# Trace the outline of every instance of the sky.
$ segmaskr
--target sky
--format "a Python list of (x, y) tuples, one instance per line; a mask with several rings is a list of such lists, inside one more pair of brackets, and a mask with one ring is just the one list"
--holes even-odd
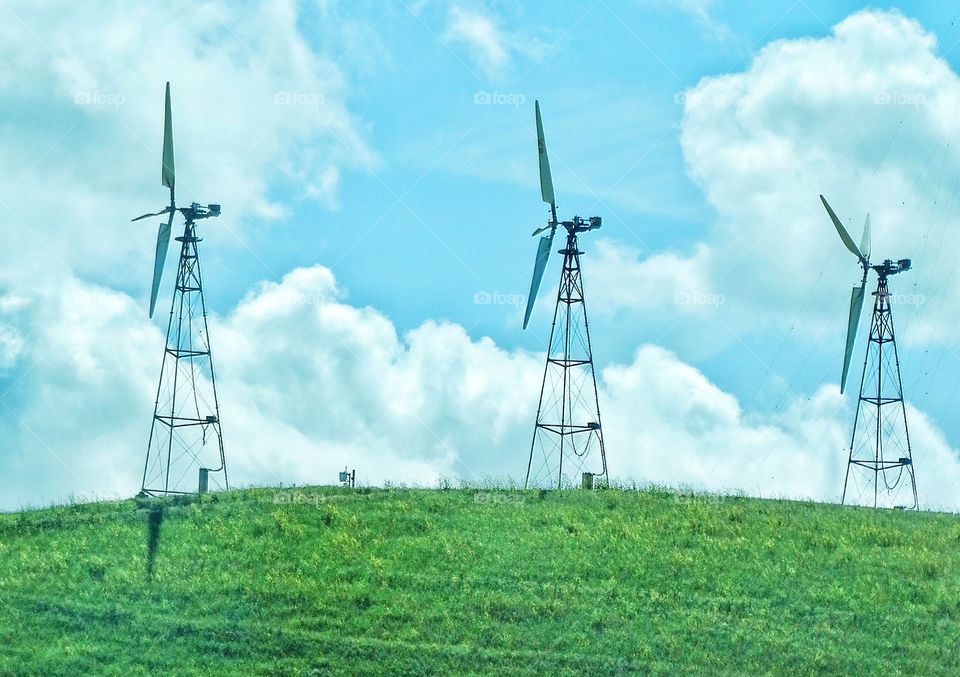
[[(548, 218), (538, 187), (534, 100), (540, 100), (561, 218), (601, 215), (604, 228), (581, 237), (582, 261), (610, 473), (614, 481), (824, 501), (840, 499), (856, 397), (838, 390), (850, 289), (861, 278), (857, 261), (842, 245), (818, 199), (822, 192), (855, 234), (870, 212), (875, 258), (912, 258), (914, 269), (890, 281), (920, 502), (926, 509), (960, 510), (960, 353), (956, 346), (960, 285), (953, 275), (959, 230), (960, 11), (931, 3), (757, 2), (635, 0), (564, 3), (464, 0), (131, 3), (106, 0), (90, 8), (64, 2), (0, 4), (0, 253), (0, 509), (133, 495), (139, 487), (164, 339), (164, 313), (146, 317), (156, 224), (129, 220), (166, 204), (160, 176), (164, 84), (172, 82), (179, 201), (221, 202), (223, 216), (201, 223), (201, 250), (226, 454), (233, 486), (332, 483), (343, 466), (356, 467), (358, 484), (436, 484), (441, 478), (523, 482), (560, 264), (554, 256), (528, 330), (520, 329), (537, 243), (529, 234)], [(169, 258), (158, 307), (172, 294), (174, 257)], [(868, 314), (854, 356), (852, 382), (863, 360)]]

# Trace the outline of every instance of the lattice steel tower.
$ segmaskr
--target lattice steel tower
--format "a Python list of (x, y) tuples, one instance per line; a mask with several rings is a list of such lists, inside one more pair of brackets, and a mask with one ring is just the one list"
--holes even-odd
[(887, 276), (909, 269), (909, 260), (895, 262), (888, 261), (873, 267), (879, 276), (867, 348), (842, 497), (842, 503), (846, 503), (849, 489), (855, 492), (862, 503), (866, 489), (866, 504), (889, 507), (919, 508), (899, 361), (888, 289)]
[(578, 234), (601, 227), (601, 218), (593, 217), (586, 220), (575, 216), (572, 221), (557, 222), (556, 203), (538, 102), (536, 112), (542, 198), (552, 207), (548, 225), (534, 232), (534, 236), (550, 231), (540, 239), (523, 326), (527, 326), (548, 259), (557, 227), (562, 225), (567, 231), (566, 247), (558, 252), (563, 255), (563, 266), (556, 303), (538, 409), (525, 480), (525, 487), (561, 488), (579, 485), (589, 487), (608, 484), (608, 473), (580, 262)]

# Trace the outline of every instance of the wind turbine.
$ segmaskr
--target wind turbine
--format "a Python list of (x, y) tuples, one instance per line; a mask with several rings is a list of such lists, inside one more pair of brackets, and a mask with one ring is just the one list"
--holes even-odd
[[(845, 390), (850, 363), (863, 308), (867, 278), (871, 269), (877, 274), (877, 283), (873, 311), (856, 412), (849, 450), (848, 462), (841, 502), (845, 503), (851, 477), (862, 501), (864, 488), (873, 488), (873, 508), (879, 505), (881, 481), (885, 490), (885, 501), (894, 507), (919, 508), (899, 362), (888, 287), (888, 277), (911, 270), (910, 259), (894, 261), (888, 259), (879, 264), (871, 263), (871, 226), (868, 213), (859, 248), (822, 194), (821, 200), (846, 248), (857, 257), (862, 270), (862, 282), (852, 289), (840, 392)], [(895, 504), (905, 494), (903, 479), (909, 479), (911, 505)], [(857, 479), (865, 480), (867, 487), (861, 487)]]
[(550, 205), (550, 216), (547, 225), (534, 231), (533, 236), (540, 236), (523, 324), (526, 330), (549, 258), (557, 228), (561, 225), (567, 232), (566, 246), (557, 252), (563, 256), (563, 265), (552, 325), (544, 374), (524, 486), (561, 487), (582, 483), (585, 488), (594, 486), (595, 478), (601, 485), (609, 482), (589, 330), (586, 311), (577, 234), (601, 228), (601, 217), (582, 218), (575, 215), (571, 221), (558, 222), (556, 202), (538, 100), (535, 104), (541, 195), (544, 202)]
[[(162, 495), (194, 493), (189, 475), (193, 469), (199, 469), (197, 491), (205, 493), (212, 478), (215, 488), (229, 489), (227, 477), (214, 370), (208, 330), (198, 249), (197, 220), (220, 216), (220, 205), (192, 203), (188, 208), (177, 208), (175, 196), (175, 173), (170, 82), (166, 87), (161, 179), (163, 186), (169, 188), (170, 204), (162, 210), (137, 217), (133, 221), (164, 215), (169, 218), (159, 226), (155, 252), (149, 315), (153, 316), (175, 215), (179, 212), (184, 218), (184, 234), (176, 239), (181, 245), (177, 277), (172, 300), (164, 353), (140, 495)], [(208, 438), (216, 440), (215, 449), (207, 449)]]

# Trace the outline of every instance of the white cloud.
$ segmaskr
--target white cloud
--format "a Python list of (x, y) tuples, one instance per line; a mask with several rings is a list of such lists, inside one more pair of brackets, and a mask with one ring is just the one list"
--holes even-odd
[[(126, 218), (163, 203), (157, 174), (162, 82), (173, 79), (179, 186), (200, 199), (221, 199), (235, 223), (280, 213), (270, 188), (282, 175), (294, 177), (305, 193), (334, 206), (341, 171), (377, 163), (346, 103), (348, 88), (336, 66), (309, 50), (299, 34), (292, 2), (241, 11), (226, 3), (164, 5), (92, 16), (84, 9), (19, 7), (0, 27), (0, 87), (16, 123), (0, 129), (0, 172), (13, 177), (0, 192), (13, 226), (0, 233), (0, 248), (19, 254), (2, 273), (5, 293), (0, 299), (0, 432), (7, 448), (0, 458), (0, 506), (9, 507), (77, 494), (130, 495), (138, 486), (163, 338), (145, 319), (142, 304), (111, 288), (128, 268), (148, 271), (151, 233), (131, 237)], [(348, 305), (330, 270), (313, 266), (260, 285), (224, 317), (211, 317), (228, 460), (234, 483), (329, 482), (344, 465), (357, 466), (361, 481), (432, 482), (440, 474), (519, 478), (526, 462), (543, 356), (507, 351), (487, 339), (473, 340), (461, 326), (429, 321), (402, 336), (381, 311)], [(824, 251), (836, 249), (829, 298), (844, 276), (841, 249), (807, 185), (827, 185), (842, 214), (862, 212), (855, 181), (869, 175), (886, 136), (852, 148), (837, 115), (862, 115), (866, 129), (897, 117), (862, 98), (880, 87), (919, 86), (928, 100), (901, 132), (928, 152), (948, 129), (940, 91), (957, 92), (955, 76), (931, 54), (932, 42), (916, 25), (896, 15), (865, 14), (849, 19), (827, 40), (774, 43), (747, 73), (704, 80), (688, 99), (683, 142), (691, 170), (722, 218), (705, 245), (652, 257), (598, 243), (600, 259), (621, 272), (621, 283), (598, 275), (611, 314), (638, 303), (674, 308), (677, 292), (723, 294), (752, 319), (803, 297), (811, 271), (827, 270)], [(842, 475), (849, 411), (832, 386), (790, 403), (783, 414), (752, 414), (698, 371), (661, 347), (644, 346), (629, 364), (609, 366), (602, 374), (600, 399), (613, 474), (638, 480), (835, 500)], [(911, 412), (923, 504), (956, 507), (957, 453), (922, 412)], [(931, 192), (906, 156), (884, 166), (874, 180), (878, 252), (908, 244), (908, 237), (883, 225), (904, 217), (897, 198), (908, 187), (929, 203)], [(189, 48), (171, 49), (169, 36), (186, 16), (195, 42)], [(41, 126), (32, 114), (41, 94), (57, 93)], [(480, 23), (462, 36), (473, 40), (500, 39)], [(478, 58), (496, 67), (502, 53), (476, 46)], [(98, 103), (75, 103), (78, 93)]]
[[(950, 125), (960, 92), (960, 78), (935, 54), (936, 40), (918, 24), (894, 12), (860, 12), (839, 23), (829, 38), (776, 41), (763, 49), (747, 72), (704, 79), (688, 93), (681, 141), (691, 174), (720, 215), (709, 241), (715, 285), (730, 297), (751, 294), (751, 312), (779, 314), (781, 322), (793, 321), (796, 308), (814, 288), (813, 300), (807, 305), (811, 318), (842, 318), (847, 288), (858, 278), (857, 261), (844, 250), (819, 202), (818, 193), (824, 193), (857, 238), (866, 212), (873, 213), (875, 258), (913, 258), (917, 269), (891, 283), (894, 290), (908, 291), (915, 284), (938, 291), (918, 313), (919, 325), (929, 324), (947, 303), (956, 306), (957, 282), (942, 262), (955, 249), (960, 222), (936, 204), (943, 201), (944, 181), (960, 169), (960, 160), (946, 148), (955, 129)], [(931, 241), (943, 241), (943, 248), (931, 247)], [(907, 341), (911, 332), (900, 331)]]
[[(377, 310), (342, 304), (328, 269), (316, 268), (291, 271), (281, 283), (266, 283), (248, 297), (218, 330), (221, 355), (223, 391), (248, 413), (234, 419), (246, 428), (241, 434), (251, 462), (280, 455), (289, 458), (289, 464), (275, 467), (278, 480), (290, 472), (322, 482), (339, 466), (356, 463), (367, 481), (381, 482), (388, 479), (433, 481), (438, 475), (457, 471), (502, 473), (516, 457), (504, 450), (504, 440), (527, 419), (527, 393), (536, 390), (536, 360), (529, 356), (508, 354), (486, 339), (474, 343), (460, 326), (428, 322), (401, 338), (390, 321)], [(276, 420), (304, 435), (298, 451), (278, 447), (271, 433)]]
[(721, 40), (728, 40), (734, 37), (729, 27), (716, 19), (713, 15), (715, 0), (641, 0), (642, 4), (660, 7), (681, 12), (687, 15), (715, 38)]
[[(329, 483), (343, 466), (356, 467), (361, 483), (434, 483), (440, 475), (523, 480), (542, 369), (542, 356), (502, 350), (489, 339), (472, 340), (461, 326), (428, 322), (402, 336), (382, 312), (348, 305), (330, 270), (318, 266), (291, 271), (281, 281), (261, 283), (225, 318), (212, 317), (211, 338), (217, 363), (225, 446), (233, 484)], [(129, 495), (137, 491), (163, 339), (157, 328), (139, 323), (140, 310), (126, 295), (74, 281), (35, 293), (17, 325), (31, 339), (4, 402), (0, 423), (9, 453), (0, 458), (0, 505), (7, 508), (76, 494)], [(749, 413), (696, 369), (662, 348), (644, 345), (629, 364), (608, 366), (600, 377), (600, 394), (610, 467), (615, 478), (721, 490), (744, 489), (751, 493), (836, 500), (842, 482), (849, 411), (834, 387), (825, 387), (812, 398), (795, 400), (780, 413), (764, 417)], [(957, 456), (926, 416), (911, 411), (923, 505), (959, 508), (954, 498), (960, 470)]]
[(619, 423), (609, 436), (611, 447), (633, 451), (627, 460), (631, 475), (675, 486), (709, 487), (715, 490), (745, 490), (755, 495), (828, 498), (838, 496), (843, 469), (840, 463), (846, 432), (845, 407), (835, 388), (822, 389), (809, 401), (796, 401), (784, 413), (764, 419), (746, 414), (735, 398), (713, 385), (704, 375), (660, 347), (646, 346), (639, 350), (632, 364), (607, 368), (604, 372), (608, 405), (606, 420)]
[(69, 278), (58, 278), (29, 292), (28, 303), (9, 319), (24, 340), (16, 364), (6, 371), (0, 394), (0, 431), (5, 443), (0, 459), (0, 503), (5, 508), (42, 503), (72, 495), (131, 495), (131, 479), (139, 477), (136, 460), (147, 441), (143, 425), (152, 412), (143, 410), (143, 405), (152, 406), (150, 391), (154, 390), (160, 354), (151, 348), (163, 346), (159, 330), (139, 320), (143, 311), (126, 295)]
[(46, 270), (52, 267), (119, 283), (128, 269), (149, 270), (154, 225), (129, 224), (131, 217), (163, 206), (166, 198), (159, 177), (164, 82), (172, 82), (178, 201), (220, 202), (225, 206), (220, 228), (243, 239), (246, 223), (274, 219), (287, 210), (272, 194), (278, 185), (335, 208), (343, 170), (377, 167), (379, 160), (365, 139), (365, 128), (346, 107), (350, 91), (337, 63), (312, 50), (298, 26), (297, 4), (285, 0), (268, 3), (191, 2), (181, 1), (135, 7), (123, 2), (100, 3), (96, 8), (59, 3), (0, 6), (0, 94), (5, 100), (5, 123), (0, 130), (0, 173), (6, 178), (0, 189), (0, 202), (9, 225), (0, 232), (0, 248), (21, 253), (0, 274), (5, 280), (35, 276), (37, 251)]
[(825, 330), (832, 345), (842, 345), (850, 287), (861, 278), (857, 261), (842, 246), (817, 196), (823, 192), (857, 239), (866, 213), (872, 213), (874, 258), (913, 258), (914, 270), (891, 281), (891, 290), (922, 298), (923, 303), (902, 306), (896, 313), (900, 340), (909, 343), (941, 344), (953, 340), (949, 318), (960, 312), (960, 285), (949, 264), (960, 252), (960, 226), (950, 178), (960, 172), (960, 158), (951, 149), (957, 133), (955, 113), (960, 94), (960, 79), (936, 53), (936, 40), (917, 23), (896, 12), (864, 11), (844, 19), (828, 37), (780, 40), (763, 47), (746, 71), (704, 78), (686, 93), (681, 142), (689, 173), (718, 215), (703, 241), (686, 251), (647, 258), (629, 253), (617, 257), (617, 277), (636, 280), (640, 293), (616, 300), (618, 307), (648, 312), (654, 297), (669, 305), (670, 293), (694, 270), (696, 286), (725, 299), (722, 317), (731, 337), (789, 330), (802, 340), (822, 340)]
[(612, 315), (629, 308), (639, 309), (669, 308), (670, 314), (683, 313), (701, 315), (713, 306), (722, 304), (724, 300), (710, 288), (710, 282), (705, 273), (708, 269), (710, 251), (700, 244), (690, 258), (671, 251), (662, 252), (644, 258), (643, 253), (635, 248), (609, 239), (599, 239), (595, 246), (595, 260), (590, 263), (591, 308), (603, 313)]
[(457, 5), (450, 6), (447, 28), (442, 37), (446, 43), (461, 43), (467, 46), (472, 58), (489, 74), (495, 74), (501, 71), (510, 61), (510, 50), (507, 38), (493, 17), (484, 13)]

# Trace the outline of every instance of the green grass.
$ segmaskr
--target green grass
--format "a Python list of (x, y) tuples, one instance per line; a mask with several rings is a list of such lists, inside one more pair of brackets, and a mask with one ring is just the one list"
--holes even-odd
[(601, 491), (347, 490), (342, 489), (246, 490), (166, 506), (153, 578), (147, 575), (148, 504), (133, 501), (79, 505), (0, 516), (0, 674), (75, 675), (214, 674), (218, 675), (425, 674), (503, 673), (512, 674), (960, 674), (960, 518), (941, 514), (867, 510), (791, 502), (675, 495), (665, 491)]

